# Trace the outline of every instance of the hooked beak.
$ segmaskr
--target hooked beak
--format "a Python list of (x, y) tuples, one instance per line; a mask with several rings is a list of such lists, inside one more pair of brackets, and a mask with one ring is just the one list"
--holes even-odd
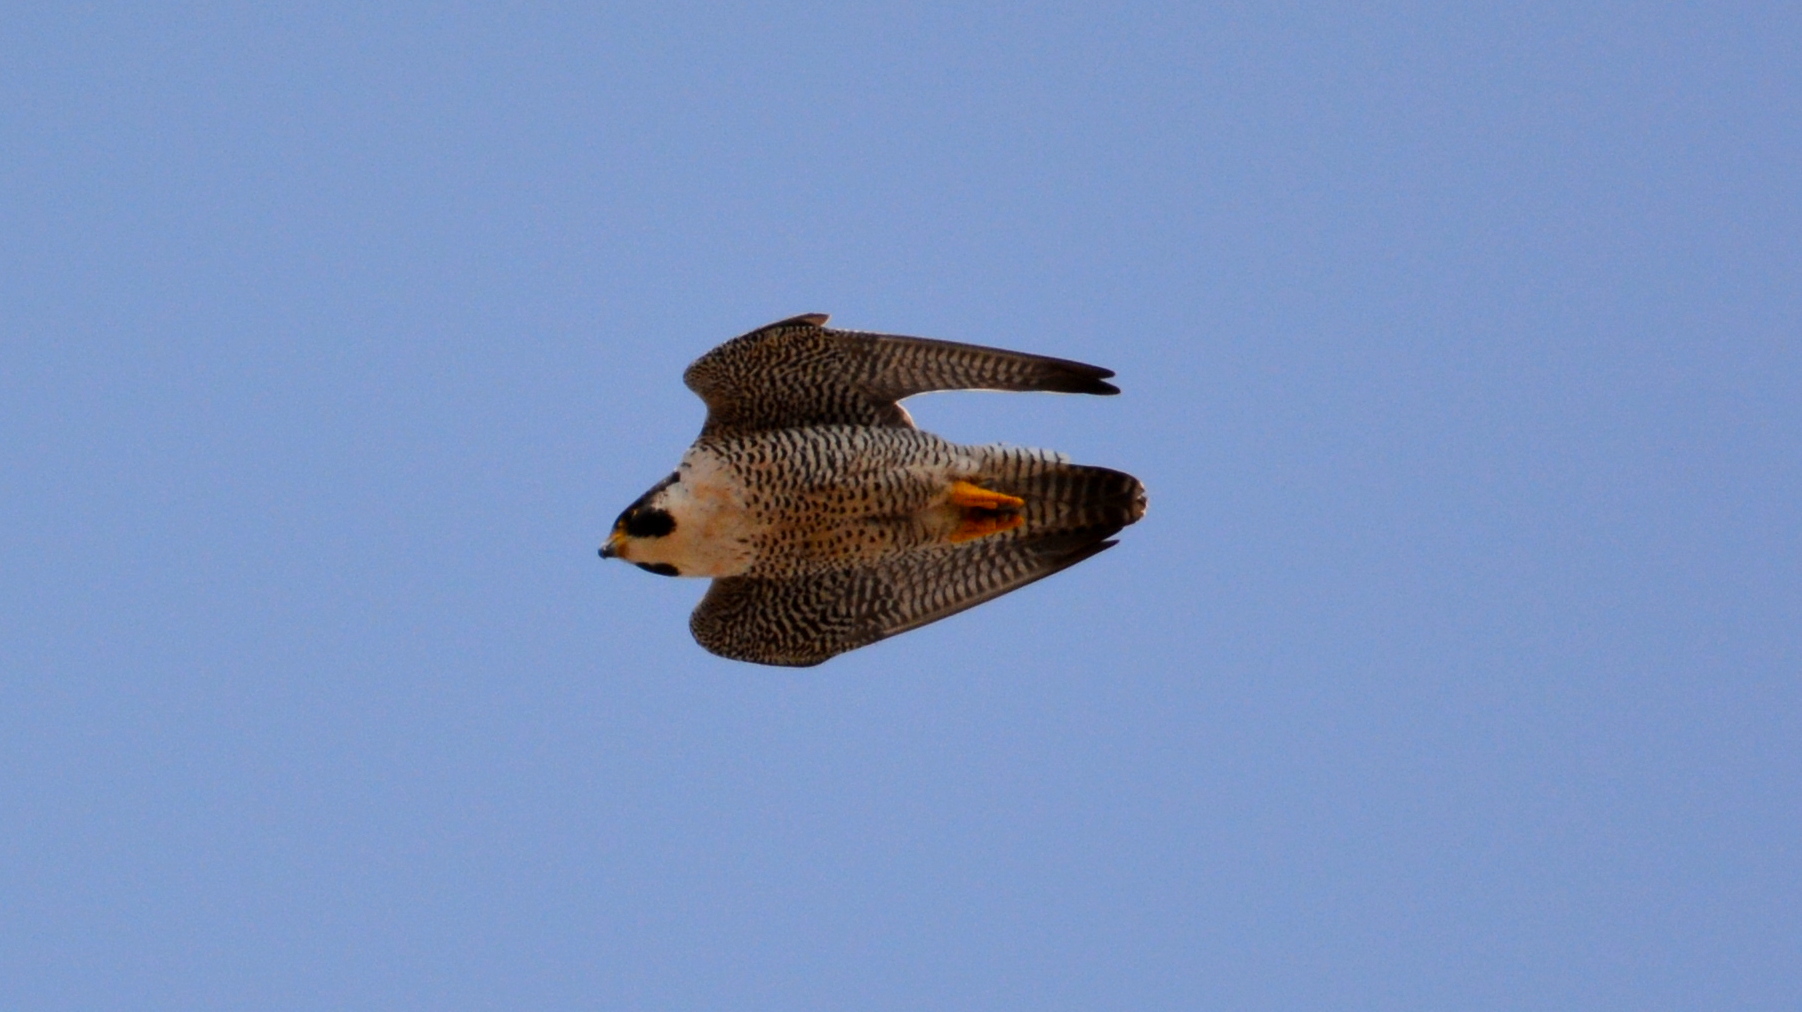
[(625, 539), (621, 532), (615, 531), (609, 537), (605, 545), (600, 548), (599, 555), (603, 559), (620, 557), (620, 548)]

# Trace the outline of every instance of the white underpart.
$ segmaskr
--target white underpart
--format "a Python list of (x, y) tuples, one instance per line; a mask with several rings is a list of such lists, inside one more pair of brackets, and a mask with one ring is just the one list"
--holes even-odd
[(672, 564), (683, 577), (720, 577), (740, 574), (752, 564), (754, 539), (763, 532), (749, 517), (736, 474), (706, 450), (691, 447), (678, 466), (679, 480), (663, 491), (652, 505), (667, 510), (676, 521), (674, 532), (663, 538), (633, 540), (627, 559), (635, 563)]

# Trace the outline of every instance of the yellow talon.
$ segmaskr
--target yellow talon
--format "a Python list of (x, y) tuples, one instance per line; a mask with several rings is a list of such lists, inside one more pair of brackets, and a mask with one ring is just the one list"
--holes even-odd
[(1024, 523), (1025, 517), (1018, 510), (1026, 504), (1023, 499), (981, 488), (973, 483), (960, 480), (952, 483), (949, 489), (948, 503), (959, 512), (957, 527), (948, 535), (951, 543), (960, 543), (1015, 529)]
[(996, 511), (1010, 509), (1017, 509), (1025, 504), (1023, 499), (984, 489), (965, 481), (957, 480), (950, 487), (949, 500), (952, 505), (966, 509), (976, 509)]

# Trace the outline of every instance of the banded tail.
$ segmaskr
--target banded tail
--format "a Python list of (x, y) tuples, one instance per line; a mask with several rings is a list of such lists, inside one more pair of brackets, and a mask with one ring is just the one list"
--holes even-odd
[(1011, 447), (993, 447), (982, 483), (995, 491), (1025, 500), (1022, 536), (1028, 538), (1079, 533), (1099, 540), (1139, 520), (1145, 513), (1147, 502), (1143, 484), (1130, 474), (1107, 468), (1069, 463), (1059, 454)]

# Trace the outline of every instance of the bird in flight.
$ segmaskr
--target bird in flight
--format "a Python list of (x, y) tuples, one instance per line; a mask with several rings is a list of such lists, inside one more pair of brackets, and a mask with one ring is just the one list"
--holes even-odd
[(771, 665), (806, 666), (962, 611), (1074, 565), (1114, 545), (1109, 537), (1142, 517), (1147, 501), (1142, 483), (1124, 472), (1074, 464), (1055, 452), (1000, 445), (965, 446), (919, 430), (899, 401), (921, 392), (966, 389), (1117, 394), (1108, 370), (1078, 362), (938, 340), (828, 329), (826, 314), (807, 314), (773, 323), (718, 346), (687, 367), (683, 381), (709, 408), (703, 430), (674, 471), (623, 511), (599, 553), (660, 575), (712, 578), (712, 585), (691, 616), (691, 632), (703, 648), (722, 657)]

